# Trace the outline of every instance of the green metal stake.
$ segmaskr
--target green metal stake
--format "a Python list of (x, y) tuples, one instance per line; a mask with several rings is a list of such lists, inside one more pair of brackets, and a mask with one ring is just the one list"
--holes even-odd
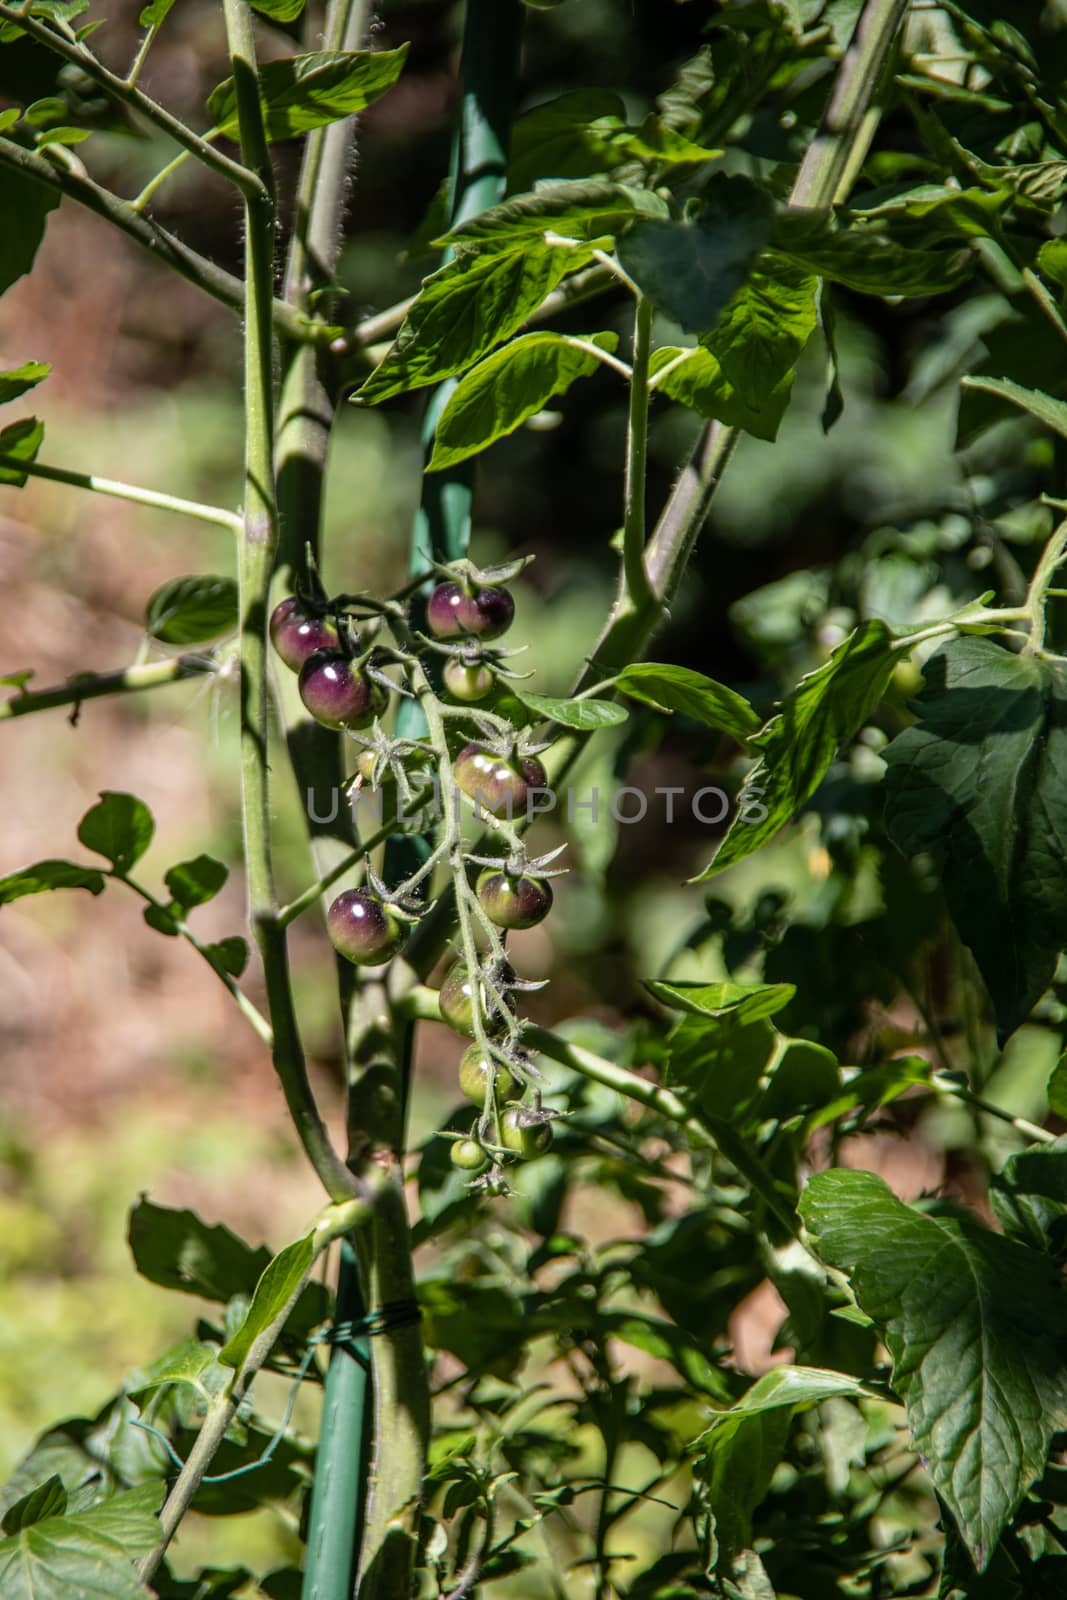
[[(501, 200), (506, 186), (507, 152), (517, 86), (523, 15), (521, 0), (467, 0), (461, 70), (462, 104), (452, 154), (450, 222), (453, 227)], [(423, 474), (420, 504), (414, 521), (409, 569), (412, 578), (430, 573), (434, 563), (454, 560), (466, 555), (470, 539), (473, 465), (464, 463), (436, 474)], [(391, 839), (385, 855), (385, 881), (396, 884), (412, 873), (430, 852), (427, 838), (408, 836)], [(437, 422), (458, 381), (450, 378), (435, 389), (426, 412), (422, 432), (424, 460), (430, 459)], [(427, 731), (420, 706), (405, 700), (397, 712), (397, 737), (419, 738)], [(408, 1096), (412, 1029), (408, 1026), (403, 1043), (402, 1079), (405, 1108)]]
[(358, 1324), (365, 1314), (356, 1258), (351, 1241), (342, 1239), (334, 1324), (336, 1334), (325, 1380), (319, 1454), (313, 1487), (302, 1600), (351, 1600), (354, 1553), (359, 1547), (366, 1449), (368, 1374), (370, 1359), (368, 1335), (355, 1332), (345, 1339), (339, 1336), (347, 1324)]

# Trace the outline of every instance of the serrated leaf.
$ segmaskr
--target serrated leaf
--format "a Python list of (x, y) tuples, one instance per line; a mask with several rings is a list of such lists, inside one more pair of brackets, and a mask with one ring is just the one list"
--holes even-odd
[(920, 720), (886, 747), (886, 825), (891, 840), (907, 857), (930, 851), (938, 861), (948, 907), (962, 940), (970, 947), (991, 997), (1002, 1039), (1020, 1024), (1051, 980), (1059, 952), (1067, 943), (1067, 672), (1061, 663), (1031, 654), (1013, 654), (987, 638), (970, 636), (954, 640), (932, 656), (924, 671), (925, 686), (912, 705)]
[(509, 187), (514, 191), (530, 190), (537, 179), (565, 179), (584, 178), (610, 169), (620, 162), (612, 138), (625, 127), (625, 106), (620, 97), (611, 91), (595, 89), (570, 92), (535, 108), (516, 119), (512, 130), (508, 168)]
[(209, 856), (202, 854), (191, 860), (177, 864), (166, 872), (164, 879), (165, 885), (173, 900), (183, 911), (208, 902), (217, 895), (225, 884), (229, 875), (228, 868), (222, 863)]
[(4, 1515), (0, 1527), (5, 1535), (13, 1535), (37, 1522), (53, 1516), (62, 1516), (67, 1509), (68, 1497), (61, 1478), (54, 1474), (13, 1504)]
[(454, 246), (463, 250), (510, 250), (543, 242), (546, 232), (585, 243), (614, 236), (643, 218), (665, 218), (670, 215), (666, 202), (649, 191), (601, 180), (547, 181), (530, 193), (512, 197), (466, 221), (435, 242), (438, 247)]
[(298, 1292), (315, 1258), (315, 1233), (311, 1232), (283, 1249), (266, 1267), (256, 1286), (251, 1305), (240, 1328), (219, 1351), (218, 1359), (223, 1365), (239, 1369), (257, 1338), (281, 1313), (287, 1304)]
[(875, 620), (864, 623), (843, 641), (824, 664), (803, 678), (783, 703), (781, 709), (752, 740), (762, 754), (740, 794), (738, 813), (710, 866), (695, 881), (702, 881), (744, 858), (773, 837), (814, 794), (838, 749), (854, 737), (881, 699), (899, 652), (885, 623)]
[(6, 403), (20, 396), (43, 381), (52, 370), (50, 364), (32, 361), (23, 364), (20, 368), (0, 372), (0, 404)]
[(954, 290), (974, 269), (974, 257), (968, 248), (937, 249), (910, 248), (894, 239), (877, 221), (832, 228), (826, 214), (804, 209), (788, 209), (776, 218), (772, 240), (774, 248), (791, 259), (799, 267), (859, 292), (889, 297), (934, 295)]
[(87, 868), (65, 860), (51, 859), (40, 862), (0, 879), (0, 905), (31, 895), (67, 888), (85, 889), (95, 896), (103, 892), (106, 882), (103, 872), (95, 868)]
[(745, 284), (733, 295), (712, 331), (701, 342), (718, 363), (725, 379), (744, 404), (759, 414), (786, 381), (816, 328), (818, 278), (809, 271), (769, 251), (757, 263)]
[(128, 872), (143, 855), (151, 843), (155, 827), (152, 813), (144, 803), (132, 795), (102, 790), (99, 802), (82, 817), (77, 830), (78, 839), (86, 848), (105, 857), (120, 874)]
[(726, 304), (747, 278), (770, 234), (774, 209), (769, 197), (748, 179), (717, 174), (705, 189), (703, 207), (694, 223), (655, 219), (641, 220), (618, 240), (617, 253), (621, 264), (655, 305), (685, 330), (702, 335), (713, 327)]
[(1067, 1302), (1058, 1273), (1049, 1259), (985, 1228), (969, 1217), (921, 1214), (895, 1198), (884, 1181), (870, 1173), (834, 1170), (813, 1176), (801, 1196), (800, 1213), (823, 1259), (849, 1273), (859, 1306), (877, 1323), (893, 1362), (893, 1387), (903, 1400), (914, 1443), (980, 1571), (986, 1567), (1009, 1520), (1044, 1467), (1052, 1434), (1067, 1425), (1067, 1375), (1059, 1351)]
[[(401, 74), (409, 48), (406, 43), (393, 50), (378, 52), (313, 52), (261, 64), (258, 75), (266, 135), (270, 141), (290, 138), (357, 113), (385, 93)], [(237, 102), (233, 78), (228, 78), (209, 95), (208, 110), (218, 128), (231, 136), (237, 132)]]
[[(11, 458), (16, 462), (33, 463), (44, 437), (44, 424), (36, 418), (30, 417), (21, 419), (4, 427), (0, 432), (0, 456)], [(8, 463), (0, 463), (0, 486), (24, 487), (28, 474), (18, 466)]]
[(253, 1248), (221, 1224), (208, 1225), (192, 1211), (159, 1207), (143, 1197), (129, 1212), (128, 1239), (137, 1270), (150, 1281), (163, 1287), (225, 1303), (237, 1294), (250, 1293), (272, 1258), (266, 1247)]
[(625, 708), (614, 702), (596, 699), (570, 700), (538, 694), (513, 687), (512, 691), (519, 700), (540, 717), (547, 718), (563, 726), (585, 731), (591, 731), (618, 725), (627, 720), (628, 713)]
[(743, 743), (760, 728), (759, 718), (747, 700), (735, 691), (692, 669), (669, 664), (635, 663), (623, 669), (616, 679), (617, 687), (632, 697), (661, 710), (681, 713), (707, 726), (720, 729)]
[(671, 1085), (710, 1118), (728, 1125), (740, 1118), (753, 1100), (776, 1045), (775, 1029), (763, 1018), (749, 1020), (727, 1013), (716, 1019), (687, 1012), (675, 1026), (669, 1037), (668, 1077)]
[(716, 358), (702, 344), (690, 349), (672, 346), (661, 346), (653, 353), (649, 373), (657, 378), (656, 390), (704, 417), (720, 421), (729, 427), (742, 429), (761, 439), (773, 442), (786, 410), (793, 383), (793, 373), (788, 374), (779, 386), (764, 397), (758, 409), (749, 406), (726, 378)]
[(990, 1200), (995, 1217), (1006, 1234), (1034, 1248), (1059, 1256), (1067, 1243), (1067, 1137), (1062, 1137), (1053, 1143), (1031, 1147), (1008, 1158), (1002, 1170), (991, 1179)]
[(160, 642), (180, 646), (205, 642), (236, 629), (239, 621), (238, 585), (230, 578), (212, 575), (196, 575), (169, 580), (153, 593), (146, 607), (146, 633)]
[[(591, 375), (601, 364), (597, 357), (577, 347), (574, 340), (551, 332), (536, 332), (521, 336), (486, 358), (461, 379), (450, 395), (435, 429), (433, 454), (427, 470), (437, 471), (463, 461), (515, 430), (580, 377)], [(611, 353), (618, 347), (618, 336), (612, 332), (589, 335), (585, 341)]]
[(153, 1550), (161, 1532), (155, 1514), (165, 1491), (161, 1481), (119, 1494), (84, 1511), (49, 1517), (0, 1542), (0, 1591), (6, 1600), (83, 1600), (142, 1600), (147, 1592), (132, 1566), (133, 1558)]
[(0, 295), (31, 269), (46, 228), (48, 214), (58, 206), (60, 199), (59, 192), (27, 178), (20, 172), (5, 167), (0, 170), (0, 211), (6, 222), (0, 234)]
[(797, 991), (795, 985), (786, 983), (743, 985), (730, 982), (706, 983), (673, 983), (660, 980), (645, 980), (643, 986), (666, 1006), (694, 1015), (717, 1018), (732, 1016), (739, 1022), (750, 1022), (772, 1016), (788, 1004)]
[(546, 246), (534, 239), (504, 251), (461, 251), (456, 258), (424, 280), (421, 291), (408, 312), (387, 356), (353, 398), (362, 403), (375, 404), (408, 390), (419, 388), (467, 369), (515, 332), (565, 276), (587, 264), (591, 257), (588, 250)]
[(241, 936), (231, 936), (219, 941), (205, 946), (205, 952), (216, 969), (235, 978), (240, 978), (248, 964), (249, 952), (247, 941)]
[(980, 376), (964, 376), (960, 382), (965, 389), (978, 390), (1001, 398), (1026, 411), (1037, 420), (1060, 435), (1067, 437), (1067, 405), (1038, 390), (1028, 389), (1009, 379), (988, 378)]

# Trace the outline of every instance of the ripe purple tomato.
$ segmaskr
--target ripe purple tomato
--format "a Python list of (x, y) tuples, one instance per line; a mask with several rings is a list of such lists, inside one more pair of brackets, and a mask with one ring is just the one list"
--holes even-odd
[(327, 615), (310, 611), (298, 597), (290, 596), (280, 602), (273, 611), (269, 625), (270, 638), (277, 653), (283, 662), (294, 671), (299, 671), (307, 659), (318, 650), (337, 650), (340, 636), (334, 623)]
[(468, 744), (459, 753), (454, 763), (455, 779), (460, 790), (491, 815), (511, 817), (525, 810), (528, 793), (532, 789), (542, 789), (548, 784), (544, 768), (536, 758), (508, 761), (476, 744)]
[(449, 639), (470, 636), (491, 641), (506, 632), (514, 617), (514, 600), (507, 590), (494, 585), (469, 590), (461, 583), (447, 582), (438, 585), (431, 594), (427, 608), (428, 629), (439, 639)]
[(389, 960), (403, 944), (406, 930), (391, 908), (374, 895), (359, 890), (345, 890), (334, 899), (327, 913), (327, 932), (337, 952), (355, 965), (379, 965)]
[(341, 651), (323, 650), (311, 655), (300, 669), (299, 692), (304, 706), (317, 721), (332, 729), (359, 729), (367, 726), (387, 708), (388, 695), (384, 688), (354, 666)]
[(477, 893), (479, 901), (487, 915), (497, 926), (505, 929), (522, 930), (534, 927), (546, 917), (553, 903), (553, 893), (549, 881), (524, 874), (516, 876), (488, 867), (478, 876)]

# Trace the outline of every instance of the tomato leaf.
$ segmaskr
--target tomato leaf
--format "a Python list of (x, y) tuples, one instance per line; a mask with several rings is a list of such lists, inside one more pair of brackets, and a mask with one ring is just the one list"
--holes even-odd
[(628, 714), (625, 708), (611, 701), (595, 699), (573, 700), (548, 696), (514, 688), (513, 692), (522, 703), (541, 717), (547, 718), (563, 726), (585, 731), (592, 731), (621, 724), (627, 719)]
[(68, 1600), (75, 1594), (82, 1600), (143, 1600), (146, 1592), (132, 1565), (132, 1559), (153, 1549), (161, 1533), (155, 1513), (163, 1497), (165, 1485), (159, 1481), (115, 1495), (88, 1509), (44, 1518), (0, 1541), (0, 1588), (5, 1600)]
[[(437, 424), (429, 470), (434, 472), (456, 464), (483, 450), (498, 439), (512, 433), (556, 395), (565, 392), (576, 379), (593, 374), (601, 364), (597, 357), (577, 347), (575, 340), (550, 332), (535, 332), (521, 336), (493, 353), (466, 374), (452, 391)], [(618, 336), (611, 332), (588, 335), (584, 341), (612, 353), (618, 346)]]
[(105, 889), (106, 880), (102, 871), (60, 859), (51, 859), (42, 861), (0, 879), (0, 905), (31, 895), (67, 888), (85, 889), (97, 896)]
[(231, 579), (212, 575), (179, 577), (167, 582), (153, 593), (146, 607), (146, 632), (160, 642), (180, 646), (205, 642), (237, 629), (239, 617), (237, 584)]
[(670, 664), (650, 663), (635, 663), (623, 669), (616, 679), (616, 686), (630, 696), (661, 710), (684, 714), (707, 726), (720, 729), (743, 743), (760, 728), (759, 718), (747, 700), (733, 690), (692, 669)]
[(225, 1366), (240, 1368), (256, 1339), (279, 1315), (290, 1300), (295, 1296), (315, 1258), (315, 1236), (313, 1232), (287, 1246), (269, 1262), (256, 1286), (248, 1312), (240, 1327), (218, 1353), (218, 1360)]
[(120, 875), (128, 871), (143, 855), (151, 843), (155, 827), (152, 814), (144, 802), (128, 794), (102, 790), (99, 802), (82, 817), (77, 830), (79, 841), (88, 849), (107, 858)]
[[(0, 456), (12, 457), (17, 462), (33, 463), (44, 437), (44, 424), (36, 418), (30, 417), (21, 419), (0, 430)], [(28, 474), (15, 465), (0, 463), (0, 485), (21, 487), (25, 485)]]
[[(265, 128), (268, 140), (288, 139), (357, 113), (385, 93), (401, 75), (409, 47), (406, 43), (394, 50), (378, 52), (314, 52), (264, 63), (258, 73)], [(237, 133), (237, 100), (233, 77), (225, 79), (208, 97), (208, 110), (219, 130), (231, 136)], [(269, 12), (275, 20), (284, 20), (277, 11)], [(292, 6), (281, 0), (286, 11)]]
[(931, 852), (939, 863), (948, 906), (962, 940), (971, 948), (992, 1000), (1002, 1039), (1021, 1023), (1053, 977), (1058, 953), (1067, 945), (1067, 809), (1064, 780), (1067, 763), (1067, 672), (1062, 663), (1032, 654), (1013, 654), (987, 638), (969, 635), (946, 644), (925, 666), (923, 690), (912, 704), (920, 719), (886, 747), (886, 825), (891, 839), (907, 857)]
[(1067, 1372), (1060, 1351), (1067, 1301), (1056, 1267), (1045, 1256), (987, 1229), (967, 1215), (924, 1215), (896, 1199), (882, 1179), (870, 1173), (838, 1169), (813, 1176), (801, 1196), (800, 1212), (822, 1258), (849, 1274), (859, 1305), (877, 1324), (893, 1361), (893, 1387), (903, 1400), (913, 1440), (979, 1571), (985, 1569), (1008, 1522), (1044, 1466), (1053, 1433), (1067, 1426)]

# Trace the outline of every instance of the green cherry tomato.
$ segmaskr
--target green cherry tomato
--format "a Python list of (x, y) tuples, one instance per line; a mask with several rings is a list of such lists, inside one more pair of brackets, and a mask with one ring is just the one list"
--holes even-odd
[(489, 1158), (479, 1142), (472, 1138), (463, 1138), (452, 1143), (450, 1153), (451, 1163), (459, 1170), (476, 1174), (484, 1170), (489, 1164)]
[(504, 1147), (527, 1160), (545, 1154), (550, 1147), (554, 1138), (550, 1122), (537, 1120), (524, 1106), (512, 1105), (507, 1108), (502, 1119), (501, 1136)]
[(477, 883), (477, 895), (482, 908), (493, 923), (504, 929), (523, 930), (533, 928), (546, 917), (553, 903), (553, 892), (547, 880), (524, 874), (516, 875), (488, 867), (479, 876)]
[[(463, 1054), (459, 1068), (459, 1081), (462, 1092), (474, 1105), (483, 1106), (486, 1100), (491, 1069), (488, 1061), (478, 1045), (473, 1043)], [(521, 1091), (521, 1087), (511, 1071), (503, 1064), (494, 1061), (495, 1075), (495, 1093), (498, 1104), (511, 1100)]]
[(464, 703), (474, 703), (482, 700), (492, 691), (494, 680), (492, 672), (482, 663), (469, 664), (457, 658), (452, 658), (446, 662), (443, 672), (443, 681), (450, 695), (455, 699)]

